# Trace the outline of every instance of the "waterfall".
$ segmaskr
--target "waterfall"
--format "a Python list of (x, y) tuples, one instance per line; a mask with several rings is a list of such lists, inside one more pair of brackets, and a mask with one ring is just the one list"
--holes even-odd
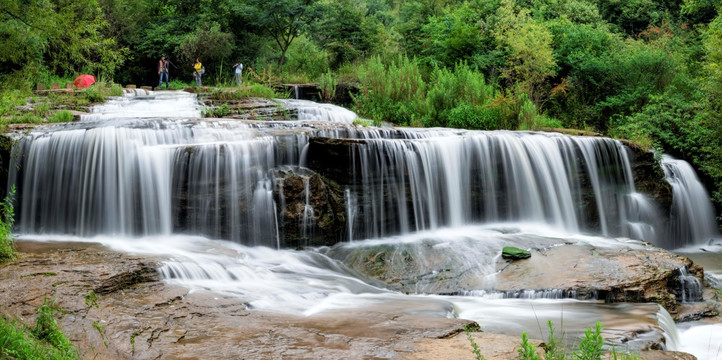
[(297, 113), (297, 119), (301, 121), (317, 121), (336, 122), (351, 123), (358, 117), (355, 113), (346, 109), (332, 104), (318, 103), (306, 100), (299, 100), (277, 99), (286, 109), (294, 111)]
[[(645, 197), (635, 191), (628, 156), (623, 146), (616, 140), (530, 133), (496, 132), (466, 132), (461, 135), (450, 131), (407, 131), (399, 138), (371, 137), (355, 149), (361, 169), (356, 181), (365, 189), (359, 199), (363, 233), (356, 237), (377, 237), (476, 222), (516, 221), (546, 223), (569, 232), (598, 232), (610, 236), (651, 236), (655, 233), (641, 221), (656, 219), (654, 209)], [(583, 206), (591, 197), (593, 206)]]
[(688, 268), (685, 266), (679, 269), (679, 292), (677, 298), (683, 303), (702, 301), (702, 293), (704, 288), (699, 278), (689, 273)]
[(658, 321), (661, 328), (662, 328), (665, 340), (665, 346), (666, 350), (671, 351), (678, 351), (680, 344), (680, 335), (675, 322), (667, 310), (660, 305), (657, 314)]
[[(311, 138), (348, 139), (348, 158), (332, 165), (348, 173), (347, 183), (341, 183), (344, 231), (332, 237), (353, 240), (382, 237), (450, 227), (502, 222), (543, 223), (563, 232), (625, 236), (661, 244), (664, 231), (657, 205), (635, 190), (627, 149), (616, 139), (564, 136), (559, 134), (499, 131), (490, 132), (443, 129), (368, 128), (350, 126), (356, 114), (336, 106), (295, 100), (281, 100), (283, 105), (298, 112), (299, 122), (206, 121), (185, 118), (199, 111), (194, 95), (180, 92), (134, 92), (99, 106), (81, 122), (41, 127), (25, 135), (13, 146), (8, 183), (18, 186), (17, 228), (21, 233), (90, 236), (105, 234), (136, 236), (181, 233), (201, 235), (250, 245), (283, 246), (286, 229), (281, 225), (287, 210), (284, 194), (275, 193), (283, 183), (275, 171), (286, 166), (305, 168), (311, 160), (324, 162), (325, 153), (309, 151)], [(675, 190), (672, 236), (684, 245), (688, 238), (703, 239), (714, 233), (713, 214), (703, 188), (687, 164), (665, 157), (665, 168)], [(307, 182), (302, 213), (298, 213), (304, 238), (323, 235), (316, 231), (319, 211), (310, 200), (315, 197)], [(691, 212), (692, 206), (708, 208), (703, 214)]]
[(714, 219), (714, 210), (709, 195), (692, 168), (686, 161), (675, 159), (666, 155), (661, 159), (666, 178), (672, 187), (673, 197), (668, 233), (672, 247), (680, 247), (691, 244), (700, 244), (718, 235), (717, 226)]

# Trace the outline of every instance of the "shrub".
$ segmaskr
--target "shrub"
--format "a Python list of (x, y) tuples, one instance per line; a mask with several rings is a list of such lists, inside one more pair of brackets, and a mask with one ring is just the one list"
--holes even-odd
[(122, 86), (114, 83), (114, 84), (111, 85), (109, 90), (110, 96), (122, 96), (124, 95), (124, 91)]
[(402, 125), (407, 125), (422, 117), (426, 110), (424, 102), (426, 84), (422, 77), (416, 61), (401, 55), (397, 60), (386, 66), (377, 55), (359, 68), (358, 74), (361, 85), (360, 93), (354, 99), (359, 115), (369, 117), (376, 122), (387, 121)]
[(0, 204), (0, 209), (2, 212), (2, 217), (0, 223), (0, 263), (15, 259), (16, 255), (12, 232), (14, 223), (14, 207), (13, 205), (15, 193), (15, 186), (13, 185), (5, 199)]
[(100, 103), (104, 101), (105, 101), (104, 97), (100, 92), (97, 86), (90, 86), (85, 90), (83, 95), (89, 102), (94, 103)]
[(488, 107), (476, 107), (466, 103), (463, 103), (448, 112), (448, 127), (481, 130), (491, 130), (498, 129), (498, 121), (499, 115), (496, 109)]

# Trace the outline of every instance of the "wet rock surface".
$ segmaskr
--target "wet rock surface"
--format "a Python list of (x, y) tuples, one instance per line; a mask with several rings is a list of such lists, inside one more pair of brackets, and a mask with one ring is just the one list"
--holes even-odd
[[(458, 255), (459, 251), (447, 254), (443, 252), (441, 243), (430, 240), (421, 245), (391, 244), (347, 247), (341, 246), (330, 250), (329, 255), (342, 261), (355, 270), (391, 289), (408, 293), (454, 294), (477, 290), (500, 292), (509, 297), (518, 297), (531, 290), (540, 296), (545, 294), (582, 299), (597, 299), (612, 303), (619, 302), (655, 302), (661, 304), (671, 313), (676, 314), (680, 305), (680, 268), (686, 266), (694, 276), (700, 279), (704, 277), (702, 268), (693, 264), (690, 259), (652, 246), (638, 249), (622, 247), (604, 247), (587, 244), (553, 244), (537, 240), (526, 245), (531, 247), (532, 258), (512, 261), (500, 258), (501, 249), (489, 248), (484, 256), (495, 266), (491, 269), (479, 267), (486, 260), (478, 259), (476, 263)], [(692, 306), (685, 304), (683, 317), (689, 319), (713, 315), (718, 311), (719, 304), (713, 291), (704, 291), (706, 305)]]
[[(131, 359), (271, 359), (292, 358), (335, 359), (398, 358), (416, 351), (417, 343), (426, 339), (446, 339), (460, 333), (471, 321), (456, 319), (438, 318), (362, 309), (354, 311), (329, 312), (309, 317), (300, 317), (249, 310), (242, 299), (205, 292), (189, 293), (188, 289), (167, 285), (160, 281), (155, 270), (159, 260), (143, 256), (118, 253), (95, 244), (49, 243), (29, 243), (20, 243), (21, 258), (17, 261), (0, 266), (0, 310), (3, 314), (18, 318), (29, 324), (33, 324), (36, 310), (45, 298), (56, 299), (58, 305), (65, 313), (58, 323), (70, 339), (78, 345), (84, 358)], [(86, 296), (96, 290), (98, 300), (86, 302)]]
[(344, 199), (342, 190), (334, 181), (324, 178), (317, 173), (306, 169), (288, 168), (276, 171), (276, 186), (274, 190), (274, 201), (281, 206), (280, 212), (279, 237), (283, 242), (282, 247), (291, 248), (305, 246), (330, 246), (340, 241), (346, 225), (345, 220)]

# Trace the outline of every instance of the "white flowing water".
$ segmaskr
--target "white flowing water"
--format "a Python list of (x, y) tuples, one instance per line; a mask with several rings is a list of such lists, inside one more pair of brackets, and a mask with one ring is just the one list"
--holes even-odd
[(688, 328), (680, 330), (680, 345), (677, 350), (690, 353), (696, 356), (698, 360), (718, 360), (722, 359), (722, 324), (710, 324), (694, 323)]
[(277, 99), (286, 109), (296, 111), (297, 113), (298, 120), (303, 121), (320, 121), (350, 123), (357, 119), (357, 115), (353, 112), (344, 108), (332, 104), (318, 103), (306, 100), (301, 100), (295, 99)]
[(671, 212), (670, 231), (670, 238), (674, 240), (673, 247), (682, 247), (691, 244), (700, 244), (710, 241), (714, 237), (719, 236), (716, 223), (714, 219), (714, 210), (708, 193), (702, 184), (691, 166), (687, 162), (664, 155), (662, 161), (664, 172), (673, 190), (673, 202)]
[[(453, 316), (479, 321), (486, 330), (511, 334), (545, 328), (545, 320), (561, 321), (568, 334), (577, 334), (601, 320), (609, 338), (621, 337), (635, 324), (645, 324), (649, 334), (674, 331), (654, 304), (604, 304), (563, 298), (570, 295), (551, 289), (537, 293), (494, 293), (495, 263), (504, 245), (527, 247), (530, 241), (543, 246), (577, 243), (600, 247), (644, 249), (645, 245), (631, 237), (664, 245), (665, 231), (689, 233), (691, 225), (682, 220), (670, 230), (661, 225), (657, 206), (635, 190), (627, 150), (618, 140), (535, 133), (465, 131), (442, 129), (401, 129), (357, 128), (350, 125), (357, 115), (342, 108), (292, 100), (282, 100), (283, 105), (298, 112), (299, 122), (202, 121), (194, 96), (181, 92), (135, 93), (98, 106), (80, 122), (39, 128), (22, 137), (13, 148), (9, 184), (17, 186), (17, 229), (24, 239), (90, 241), (99, 242), (124, 251), (156, 254), (165, 260), (161, 272), (166, 281), (198, 291), (213, 291), (242, 297), (255, 309), (310, 315), (329, 310), (369, 307), (402, 312), (425, 312), (433, 316)], [(309, 144), (312, 137), (352, 139), (349, 163), (336, 164), (351, 173), (351, 183), (343, 185), (346, 224), (343, 237), (353, 242), (301, 251), (279, 249), (285, 244), (279, 225), (287, 208), (279, 170), (308, 166)], [(447, 257), (485, 281), (478, 291), (454, 296), (427, 295), (435, 284), (419, 281), (414, 296), (391, 291), (347, 267), (330, 254), (378, 245), (406, 246), (420, 258)], [(305, 237), (317, 234), (307, 177), (300, 217)], [(675, 196), (697, 196), (697, 191), (675, 191)], [(683, 245), (705, 236), (687, 236)], [(684, 333), (678, 343), (686, 347)], [(674, 177), (687, 179), (686, 173)]]

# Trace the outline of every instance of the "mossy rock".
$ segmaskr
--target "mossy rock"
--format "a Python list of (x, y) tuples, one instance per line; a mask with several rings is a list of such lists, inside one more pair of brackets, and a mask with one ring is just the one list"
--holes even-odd
[(514, 247), (507, 246), (502, 249), (502, 258), (509, 260), (516, 260), (530, 258), (531, 256), (531, 252), (521, 249)]

